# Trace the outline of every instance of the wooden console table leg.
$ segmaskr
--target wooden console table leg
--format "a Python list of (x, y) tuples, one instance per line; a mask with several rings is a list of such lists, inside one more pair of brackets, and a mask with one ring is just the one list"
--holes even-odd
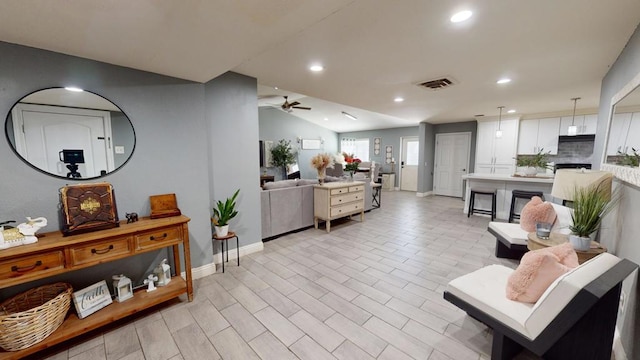
[(190, 257), (189, 234), (188, 226), (184, 223), (183, 228), (184, 238), (183, 247), (185, 262), (185, 268), (187, 288), (187, 293), (188, 301), (193, 301), (193, 285), (191, 261)]

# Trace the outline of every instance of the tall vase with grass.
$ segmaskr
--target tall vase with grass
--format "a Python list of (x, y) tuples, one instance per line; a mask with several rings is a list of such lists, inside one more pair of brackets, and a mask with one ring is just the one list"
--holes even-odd
[(217, 201), (216, 205), (213, 209), (214, 214), (212, 218), (212, 222), (215, 228), (216, 236), (220, 238), (228, 235), (229, 221), (238, 215), (238, 211), (235, 209), (237, 196), (238, 196), (240, 189), (239, 189), (231, 196), (233, 197), (228, 198), (223, 202), (219, 200)]
[(611, 183), (606, 181), (590, 187), (577, 188), (574, 190), (573, 203), (573, 209), (571, 213), (572, 223), (569, 227), (570, 232), (569, 239), (575, 250), (580, 251), (589, 251), (591, 242), (600, 228), (603, 217), (611, 211), (617, 202), (618, 196), (611, 194)]

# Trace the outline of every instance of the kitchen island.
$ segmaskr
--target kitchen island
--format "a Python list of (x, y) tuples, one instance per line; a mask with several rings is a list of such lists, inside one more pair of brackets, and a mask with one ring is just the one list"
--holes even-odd
[[(497, 189), (496, 218), (506, 220), (508, 219), (511, 202), (512, 190), (540, 191), (544, 194), (545, 200), (552, 201), (551, 192), (553, 181), (553, 177), (544, 173), (534, 177), (529, 177), (501, 174), (490, 174), (472, 173), (461, 177), (466, 182), (465, 193), (465, 203), (463, 213), (467, 214), (470, 198), (470, 190), (472, 187), (476, 188), (493, 189)], [(490, 209), (492, 204), (489, 196), (477, 196), (475, 200), (476, 208)], [(522, 205), (516, 208), (518, 213)], [(524, 200), (520, 202), (524, 205)]]

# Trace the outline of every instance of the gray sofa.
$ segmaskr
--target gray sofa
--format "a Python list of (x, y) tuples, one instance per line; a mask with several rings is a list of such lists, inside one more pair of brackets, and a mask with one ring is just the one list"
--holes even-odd
[[(266, 183), (261, 193), (261, 209), (262, 231), (262, 239), (270, 238), (293, 231), (313, 226), (314, 221), (314, 196), (313, 185), (317, 184), (317, 180), (300, 179), (298, 180), (288, 180)], [(368, 179), (365, 183), (365, 211), (372, 210), (372, 189)], [(330, 181), (343, 180), (339, 178), (329, 179)]]

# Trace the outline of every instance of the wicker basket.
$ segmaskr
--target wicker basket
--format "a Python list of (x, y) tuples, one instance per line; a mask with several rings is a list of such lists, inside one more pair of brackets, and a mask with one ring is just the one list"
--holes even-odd
[(55, 283), (28, 290), (5, 301), (0, 306), (0, 347), (8, 351), (15, 351), (27, 348), (43, 340), (59, 327), (63, 322), (70, 307), (72, 288), (70, 284), (64, 283)]

